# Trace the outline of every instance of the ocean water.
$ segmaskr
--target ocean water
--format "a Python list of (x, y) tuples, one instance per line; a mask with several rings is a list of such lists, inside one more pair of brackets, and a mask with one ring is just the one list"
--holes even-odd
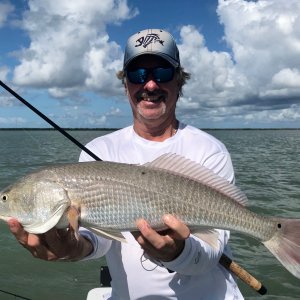
[[(231, 154), (236, 174), (236, 183), (247, 195), (249, 199), (248, 207), (253, 211), (272, 216), (295, 217), (300, 217), (300, 130), (210, 130), (209, 132), (225, 143)], [(7, 294), (12, 293), (33, 300), (81, 300), (86, 299), (87, 292), (93, 288), (99, 286), (99, 270), (101, 265), (105, 264), (104, 259), (85, 262), (68, 263), (58, 262), (47, 262), (35, 259), (17, 243), (9, 232), (5, 223), (0, 221), (0, 299), (23, 299)], [(80, 150), (57, 131), (36, 131), (22, 130), (12, 131), (0, 130), (0, 190), (31, 170), (49, 164), (77, 161)], [(262, 297), (243, 283), (238, 281), (241, 290), (246, 299), (300, 299), (300, 281), (283, 268), (280, 264), (264, 246), (257, 241), (244, 235), (232, 233), (231, 244), (236, 262), (246, 269), (264, 284), (268, 290), (268, 294)], [(69, 131), (72, 135), (84, 144), (93, 138), (108, 133), (107, 131)]]

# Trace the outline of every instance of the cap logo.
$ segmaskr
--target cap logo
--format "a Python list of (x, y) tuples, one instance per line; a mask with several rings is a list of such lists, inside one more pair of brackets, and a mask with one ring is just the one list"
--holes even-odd
[(164, 42), (164, 41), (160, 39), (158, 34), (148, 34), (145, 36), (140, 37), (138, 40), (136, 40), (137, 45), (136, 43), (135, 47), (138, 47), (143, 46), (145, 49), (149, 44), (159, 42), (162, 46)]

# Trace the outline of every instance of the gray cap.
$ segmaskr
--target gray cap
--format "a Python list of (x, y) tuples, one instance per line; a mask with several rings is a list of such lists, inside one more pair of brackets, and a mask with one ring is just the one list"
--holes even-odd
[(125, 50), (124, 61), (123, 69), (125, 70), (129, 63), (135, 58), (141, 55), (146, 54), (151, 54), (159, 56), (165, 59), (169, 62), (175, 67), (178, 67), (180, 64), (179, 52), (175, 41), (171, 34), (166, 31), (158, 29), (146, 29), (135, 34), (130, 37), (127, 42)]

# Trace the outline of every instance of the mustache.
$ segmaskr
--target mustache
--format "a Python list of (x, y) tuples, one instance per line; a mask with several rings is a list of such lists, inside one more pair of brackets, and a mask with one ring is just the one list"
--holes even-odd
[(167, 93), (163, 91), (156, 91), (152, 92), (148, 91), (141, 91), (136, 94), (136, 98), (138, 102), (145, 100), (149, 98), (155, 98), (157, 99), (154, 101), (152, 102), (165, 101), (167, 97)]

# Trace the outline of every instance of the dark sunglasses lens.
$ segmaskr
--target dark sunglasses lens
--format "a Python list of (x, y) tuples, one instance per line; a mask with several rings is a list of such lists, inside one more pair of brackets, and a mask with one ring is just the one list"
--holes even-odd
[(141, 84), (145, 83), (147, 79), (149, 74), (152, 73), (153, 77), (156, 82), (161, 83), (167, 82), (172, 80), (174, 75), (174, 68), (163, 68), (157, 67), (159, 68), (150, 69), (140, 68), (135, 70), (129, 71), (127, 71), (127, 77), (131, 83), (137, 84)]
[(171, 81), (173, 79), (174, 73), (174, 68), (156, 68), (152, 70), (153, 74), (153, 75), (156, 82), (162, 82), (160, 83)]
[(148, 75), (148, 73), (146, 69), (141, 68), (136, 70), (131, 71), (127, 71), (127, 76), (130, 82), (136, 84), (138, 84), (145, 83)]

